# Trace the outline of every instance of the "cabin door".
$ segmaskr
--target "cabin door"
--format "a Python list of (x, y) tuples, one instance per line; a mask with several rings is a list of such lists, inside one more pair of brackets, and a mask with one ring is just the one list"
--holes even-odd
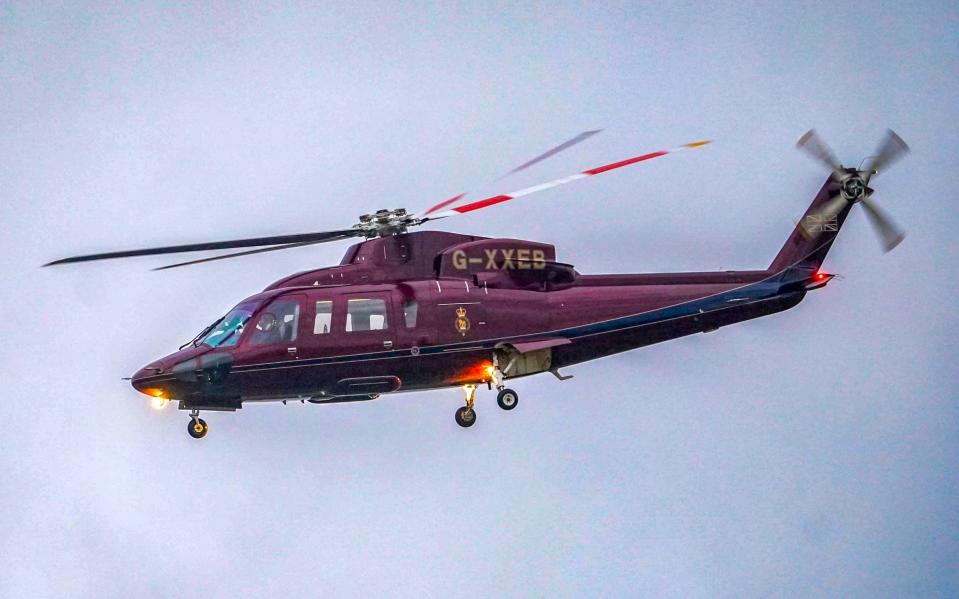
[(254, 329), (245, 333), (237, 359), (237, 366), (258, 366), (245, 374), (242, 381), (244, 395), (256, 397), (282, 397), (295, 396), (303, 391), (300, 369), (293, 367), (299, 358), (299, 349), (303, 339), (305, 294), (282, 295), (271, 301), (246, 327)]
[(336, 324), (342, 323), (343, 329), (335, 332), (342, 354), (367, 354), (392, 350), (397, 341), (395, 332), (397, 325), (393, 308), (391, 294), (382, 292), (343, 295), (339, 298), (340, 309), (345, 315), (345, 319)]
[(285, 362), (298, 359), (298, 345), (302, 342), (301, 317), (305, 303), (305, 296), (301, 294), (279, 296), (259, 313), (253, 326), (254, 330), (245, 338), (244, 361), (252, 364)]

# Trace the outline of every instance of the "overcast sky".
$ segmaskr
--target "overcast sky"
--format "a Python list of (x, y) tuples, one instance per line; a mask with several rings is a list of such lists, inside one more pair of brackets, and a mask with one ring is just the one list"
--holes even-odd
[[(959, 427), (957, 353), (959, 11), (955, 3), (808, 3), (794, 10), (736, 1), (731, 8), (681, 3), (392, 6), (382, 3), (227, 7), (9, 2), (0, 4), (0, 399), (0, 597), (486, 596), (831, 597), (957, 596), (959, 592)], [(816, 127), (845, 163), (857, 165), (891, 126), (912, 146), (911, 155), (875, 180), (876, 199), (909, 233), (901, 247), (884, 256), (859, 209), (850, 218), (824, 267), (844, 276), (785, 313), (570, 368), (571, 381), (541, 375), (514, 383), (522, 401), (515, 412), (499, 411), (490, 392), (480, 392), (477, 426), (463, 430), (452, 419), (462, 395), (454, 391), (407, 394), (358, 405), (260, 405), (207, 417), (211, 431), (200, 443), (188, 437), (184, 412), (157, 412), (121, 378), (174, 349), (236, 303), (290, 272), (337, 263), (347, 244), (332, 244), (154, 273), (162, 256), (40, 270), (48, 260), (93, 251), (339, 228), (377, 208), (420, 208), (460, 192), (500, 193), (627, 157), (708, 137), (714, 145), (631, 167), (447, 223), (452, 231), (548, 241), (583, 273), (766, 268), (828, 173), (792, 147), (809, 127)], [(493, 186), (495, 177), (583, 130), (606, 130), (561, 155)]]

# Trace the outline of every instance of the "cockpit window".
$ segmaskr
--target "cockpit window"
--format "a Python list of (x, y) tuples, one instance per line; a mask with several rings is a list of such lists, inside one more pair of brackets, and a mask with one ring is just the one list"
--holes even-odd
[(238, 342), (243, 330), (243, 328), (252, 315), (254, 307), (250, 306), (241, 305), (231, 311), (203, 337), (202, 342), (214, 348), (219, 347), (234, 346)]
[(271, 303), (258, 317), (255, 325), (255, 329), (250, 338), (250, 344), (259, 345), (284, 342), (288, 343), (296, 340), (300, 307), (298, 299), (289, 298), (280, 298)]

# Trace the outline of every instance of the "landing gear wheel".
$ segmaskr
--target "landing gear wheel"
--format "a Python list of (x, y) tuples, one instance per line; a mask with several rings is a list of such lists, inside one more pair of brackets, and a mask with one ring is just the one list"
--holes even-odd
[(208, 426), (206, 422), (199, 418), (191, 419), (188, 425), (188, 432), (190, 436), (196, 439), (204, 438), (208, 431)]
[(515, 408), (518, 404), (518, 393), (511, 389), (501, 389), (497, 396), (497, 402), (500, 408), (507, 411)]
[(476, 423), (476, 414), (475, 410), (464, 406), (456, 410), (455, 415), (455, 422), (466, 429)]

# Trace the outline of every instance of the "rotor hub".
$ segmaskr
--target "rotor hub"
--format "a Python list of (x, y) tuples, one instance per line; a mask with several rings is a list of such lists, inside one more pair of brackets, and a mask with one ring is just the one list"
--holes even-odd
[(846, 199), (855, 203), (864, 197), (866, 190), (866, 185), (859, 173), (846, 178), (841, 185), (841, 192)]
[(362, 232), (366, 238), (382, 237), (406, 233), (409, 227), (418, 224), (420, 221), (409, 214), (405, 207), (395, 209), (381, 209), (372, 214), (360, 215), (359, 222), (351, 227)]

